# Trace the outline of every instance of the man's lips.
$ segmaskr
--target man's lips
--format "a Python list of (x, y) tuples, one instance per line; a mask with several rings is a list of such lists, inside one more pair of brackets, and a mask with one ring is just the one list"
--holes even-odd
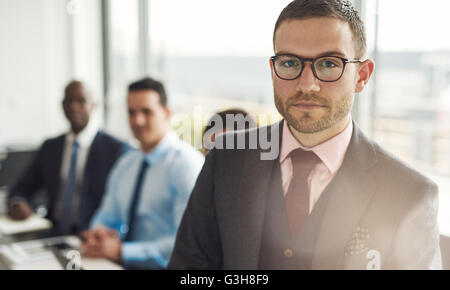
[(292, 105), (293, 106), (299, 109), (306, 110), (314, 110), (322, 108), (326, 107), (325, 106), (318, 104), (314, 102), (306, 101), (300, 101), (302, 102), (298, 102)]
[(69, 113), (68, 116), (69, 119), (72, 120), (80, 120), (84, 117), (80, 114), (76, 113)]

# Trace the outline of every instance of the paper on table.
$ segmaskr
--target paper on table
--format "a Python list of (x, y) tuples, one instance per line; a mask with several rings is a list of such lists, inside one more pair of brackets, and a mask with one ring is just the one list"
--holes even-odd
[(6, 235), (10, 235), (19, 233), (30, 232), (40, 230), (51, 229), (52, 225), (51, 221), (40, 217), (36, 215), (34, 215), (23, 221), (16, 221), (11, 219), (7, 217), (0, 217), (0, 233)]
[(13, 265), (11, 266), (11, 270), (63, 270), (63, 268), (59, 262), (57, 258), (49, 253), (48, 257), (44, 259), (34, 260), (26, 261), (22, 263)]
[(43, 244), (35, 242), (33, 247), (29, 244), (28, 248), (15, 243), (8, 245), (0, 245), (0, 257), (3, 263), (6, 263), (11, 270), (61, 270), (62, 267), (54, 253), (50, 250), (45, 248)]
[(95, 258), (94, 259), (82, 257), (81, 260), (81, 265), (82, 269), (87, 270), (123, 270), (123, 268), (119, 265), (114, 263), (109, 260), (105, 259), (101, 259)]
[[(67, 256), (67, 254), (73, 250), (78, 251), (80, 250), (81, 240), (76, 236), (60, 236), (58, 237), (50, 238), (28, 241), (16, 243), (14, 244), (20, 246), (23, 250), (28, 250), (40, 247), (48, 246), (52, 246), (58, 244), (65, 243), (71, 246), (72, 250), (66, 250), (62, 251), (61, 250), (61, 254), (70, 260), (74, 257), (73, 255)], [(88, 258), (80, 255), (81, 268), (85, 270), (124, 270), (121, 266), (107, 259), (95, 258)]]
[[(61, 236), (58, 237), (34, 240), (19, 242), (7, 245), (0, 245), (0, 259), (8, 264), (9, 268), (16, 270), (22, 269), (31, 270), (35, 269), (62, 270), (63, 268), (57, 258), (49, 247), (63, 243), (65, 243), (71, 246), (73, 250), (64, 250), (59, 253), (70, 260), (75, 256), (72, 255), (68, 256), (68, 252), (77, 253), (80, 255), (79, 250), (80, 242), (79, 238), (75, 236)], [(107, 259), (89, 258), (82, 256), (80, 258), (81, 264), (81, 268), (87, 270), (124, 270), (121, 266)]]

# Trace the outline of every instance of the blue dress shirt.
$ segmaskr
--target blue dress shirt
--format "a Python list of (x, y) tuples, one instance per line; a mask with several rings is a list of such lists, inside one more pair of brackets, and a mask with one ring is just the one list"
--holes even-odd
[(129, 210), (135, 184), (143, 158), (147, 159), (150, 166), (146, 172), (142, 186), (142, 194), (136, 212), (136, 217), (133, 224), (134, 230), (130, 241), (122, 242), (122, 258), (124, 267), (128, 269), (159, 269), (167, 266), (174, 244), (177, 230), (192, 190), (195, 184), (198, 175), (203, 165), (204, 158), (197, 150), (180, 140), (174, 132), (169, 132), (151, 152), (147, 154), (137, 150), (130, 151), (122, 157), (115, 165), (108, 178), (106, 193), (101, 206), (91, 222), (91, 229), (101, 225), (117, 230), (123, 240), (128, 230)]

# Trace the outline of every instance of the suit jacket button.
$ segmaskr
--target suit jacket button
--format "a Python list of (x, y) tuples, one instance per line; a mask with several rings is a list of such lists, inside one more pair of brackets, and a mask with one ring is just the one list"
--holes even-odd
[(292, 249), (286, 249), (284, 252), (285, 257), (289, 258), (293, 256), (293, 252)]

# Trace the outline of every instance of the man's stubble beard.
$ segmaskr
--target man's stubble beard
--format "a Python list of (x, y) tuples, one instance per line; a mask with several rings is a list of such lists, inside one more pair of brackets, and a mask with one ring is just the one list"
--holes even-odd
[[(344, 97), (341, 99), (332, 107), (333, 103), (331, 103), (327, 100), (314, 95), (306, 95), (300, 94), (292, 98), (287, 99), (285, 103), (279, 98), (275, 90), (274, 91), (275, 105), (280, 114), (281, 114), (290, 126), (300, 133), (307, 134), (317, 133), (323, 131), (332, 127), (345, 118), (349, 113), (352, 107), (353, 101), (353, 96), (348, 97)], [(291, 114), (290, 109), (293, 110), (291, 105), (302, 100), (307, 101), (313, 101), (325, 107), (326, 112), (325, 115), (318, 119), (314, 120), (312, 114), (308, 112), (302, 112), (298, 117)]]

